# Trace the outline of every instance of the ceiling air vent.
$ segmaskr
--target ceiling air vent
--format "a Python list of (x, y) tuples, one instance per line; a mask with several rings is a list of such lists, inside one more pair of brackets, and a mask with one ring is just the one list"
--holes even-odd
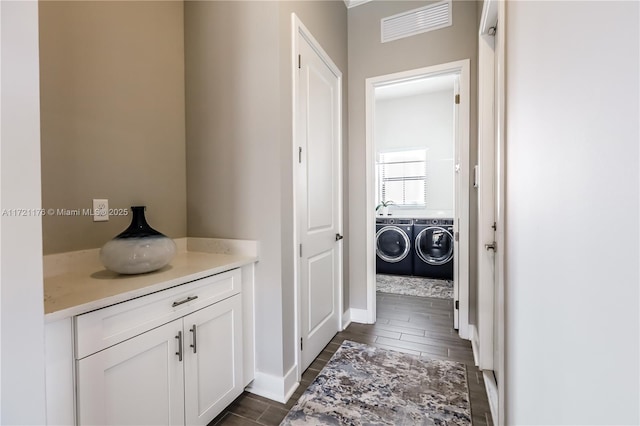
[(452, 25), (452, 0), (445, 0), (405, 12), (381, 19), (381, 42), (383, 43), (447, 27)]

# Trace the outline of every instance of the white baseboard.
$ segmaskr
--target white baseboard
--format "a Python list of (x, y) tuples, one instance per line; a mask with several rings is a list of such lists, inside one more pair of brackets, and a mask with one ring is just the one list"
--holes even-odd
[(478, 335), (476, 326), (472, 324), (469, 328), (470, 328), (470, 337), (472, 348), (474, 360), (475, 365), (478, 366), (479, 364), (479, 348)]
[(297, 379), (297, 364), (294, 364), (290, 369), (285, 375), (284, 380), (284, 403), (286, 403), (293, 394), (300, 384)]
[[(482, 370), (484, 381), (489, 403), (493, 423), (497, 425), (498, 403), (498, 391), (493, 372), (489, 370)], [(479, 366), (479, 337), (476, 326), (472, 324), (469, 328), (475, 366)]]
[(471, 341), (471, 325), (468, 325), (465, 327), (461, 325), (458, 330), (458, 333), (459, 337), (465, 340)]
[(342, 316), (342, 327), (341, 331), (345, 330), (351, 323), (352, 322), (351, 317), (351, 309), (346, 309), (348, 310), (344, 312)]
[(498, 415), (498, 390), (496, 382), (492, 371), (485, 370), (483, 373), (483, 377), (490, 407), (491, 414), (493, 423), (497, 425)]
[(256, 372), (254, 380), (246, 389), (248, 392), (285, 404), (300, 384), (297, 380), (297, 365), (295, 365), (282, 377), (260, 372)]
[(358, 309), (350, 308), (350, 313), (351, 321), (357, 323), (361, 323), (365, 324), (370, 323), (369, 318), (368, 311), (365, 309)]

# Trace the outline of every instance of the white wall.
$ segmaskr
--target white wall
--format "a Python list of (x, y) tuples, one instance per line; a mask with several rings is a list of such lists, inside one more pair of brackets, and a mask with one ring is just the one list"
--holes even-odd
[(639, 2), (508, 2), (506, 21), (507, 118), (506, 127), (506, 312), (506, 424), (639, 424), (639, 258), (639, 139)]
[[(0, 230), (1, 247), (0, 258), (1, 269), (0, 280), (1, 365), (0, 370), (1, 414), (0, 423), (7, 425), (27, 424), (40, 425), (45, 423), (44, 340), (44, 320), (42, 266), (42, 222), (38, 215), (19, 217), (2, 215)], [(2, 1), (0, 5), (1, 25), (1, 150), (0, 209), (40, 209), (40, 150), (38, 42), (38, 2)]]
[(377, 153), (402, 149), (427, 148), (427, 208), (399, 208), (392, 205), (389, 210), (392, 215), (400, 217), (454, 217), (454, 161), (453, 119), (454, 109), (452, 89), (404, 97), (376, 100), (374, 138)]

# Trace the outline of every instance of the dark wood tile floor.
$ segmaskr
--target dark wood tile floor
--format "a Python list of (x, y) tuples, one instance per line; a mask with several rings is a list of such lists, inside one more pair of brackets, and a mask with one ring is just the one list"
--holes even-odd
[(474, 365), (472, 351), (470, 342), (459, 338), (453, 327), (452, 308), (452, 301), (440, 299), (378, 293), (377, 306), (377, 323), (372, 325), (352, 323), (346, 330), (337, 334), (330, 343), (303, 374), (301, 384), (287, 403), (283, 404), (246, 392), (239, 397), (208, 425), (278, 425), (338, 348), (343, 340), (350, 340), (383, 348), (439, 359), (457, 361), (466, 365), (471, 405), (473, 426), (492, 426), (491, 417), (482, 374)]

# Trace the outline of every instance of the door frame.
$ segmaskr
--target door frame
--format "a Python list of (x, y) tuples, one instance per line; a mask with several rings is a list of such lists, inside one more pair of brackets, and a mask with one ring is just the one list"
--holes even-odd
[[(479, 194), (478, 243), (478, 250), (483, 251), (487, 236), (482, 228), (487, 222), (486, 217), (493, 216), (498, 226), (494, 235), (497, 248), (493, 264), (484, 263), (480, 252), (478, 258), (478, 323), (479, 327), (475, 351), (478, 356), (477, 362), (483, 373), (494, 424), (503, 424), (505, 420), (505, 311), (504, 303), (505, 287), (505, 242), (504, 227), (506, 220), (505, 207), (506, 147), (505, 124), (505, 15), (505, 2), (498, 0), (485, 0), (483, 7), (479, 29), (479, 50), (478, 125), (479, 166), (482, 171), (483, 154), (481, 150), (487, 138), (492, 138), (493, 156), (485, 161), (485, 170), (481, 172), (481, 177), (490, 178), (494, 188), (493, 199), (489, 200), (485, 198), (488, 194), (480, 188)], [(488, 37), (493, 26), (497, 27), (497, 37), (491, 41)], [(494, 268), (491, 281), (486, 279), (489, 275), (487, 268)], [(497, 212), (495, 208), (495, 199), (499, 200)], [(496, 377), (490, 370), (499, 372)], [(488, 324), (482, 327), (483, 322)]]
[[(294, 332), (295, 358), (295, 368), (286, 373), (285, 380), (290, 379), (290, 372), (295, 371), (295, 378), (299, 383), (302, 375), (301, 348), (299, 343), (301, 339), (302, 313), (300, 270), (300, 260), (298, 247), (300, 240), (298, 221), (298, 188), (300, 184), (296, 170), (298, 163), (298, 100), (299, 96), (298, 89), (298, 57), (299, 51), (298, 36), (303, 36), (338, 79), (338, 109), (337, 113), (338, 139), (337, 143), (338, 169), (337, 177), (338, 181), (338, 232), (343, 236), (343, 193), (342, 116), (343, 111), (342, 98), (343, 77), (340, 70), (296, 14), (291, 13), (291, 44), (292, 100), (292, 136), (291, 155), (292, 172), (293, 247), (292, 258), (294, 277), (294, 308), (295, 328)], [(338, 274), (337, 304), (338, 308), (338, 331), (342, 331), (343, 327), (343, 244), (342, 240), (337, 242)], [(286, 387), (292, 394), (296, 387)]]
[(484, 245), (495, 241), (496, 233), (491, 227), (497, 219), (495, 209), (496, 201), (495, 184), (496, 166), (495, 161), (496, 155), (495, 132), (496, 116), (494, 108), (496, 83), (495, 44), (495, 37), (490, 34), (490, 29), (497, 24), (497, 8), (495, 3), (485, 2), (478, 37), (478, 52), (479, 58), (478, 81), (478, 236), (476, 249), (478, 254), (478, 299), (477, 320), (472, 336), (472, 342), (476, 364), (482, 370), (493, 370), (494, 322), (494, 261), (496, 254), (486, 250)]
[(462, 338), (469, 339), (469, 197), (470, 191), (469, 148), (470, 126), (470, 59), (456, 61), (402, 72), (367, 78), (365, 83), (366, 97), (366, 197), (366, 231), (365, 235), (367, 306), (364, 318), (359, 318), (362, 322), (375, 323), (376, 316), (375, 215), (375, 148), (374, 133), (375, 101), (375, 88), (402, 81), (448, 74), (459, 74), (460, 88), (459, 121), (459, 131), (456, 136), (460, 157), (456, 161), (460, 166), (459, 186), (456, 190), (456, 195), (461, 201), (460, 210), (461, 223), (455, 225), (460, 237), (458, 242), (460, 255), (458, 280), (459, 296), (459, 333)]

